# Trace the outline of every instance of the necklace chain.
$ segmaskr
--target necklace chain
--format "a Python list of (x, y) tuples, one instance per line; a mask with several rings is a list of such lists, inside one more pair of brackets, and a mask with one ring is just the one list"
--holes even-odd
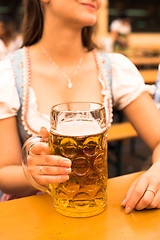
[(84, 56), (81, 56), (81, 57), (76, 67), (72, 73), (71, 78), (63, 71), (61, 69), (53, 60), (49, 55), (48, 53), (43, 46), (40, 46), (43, 53), (51, 64), (52, 64), (59, 73), (67, 80), (67, 84), (68, 88), (72, 88), (73, 84), (72, 85), (72, 81), (77, 74), (80, 67), (82, 63)]

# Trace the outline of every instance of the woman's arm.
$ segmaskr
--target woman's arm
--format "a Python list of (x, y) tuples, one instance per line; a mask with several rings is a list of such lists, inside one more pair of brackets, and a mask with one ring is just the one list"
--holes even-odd
[(154, 102), (148, 93), (144, 92), (135, 100), (126, 107), (123, 111), (127, 117), (131, 122), (136, 129), (139, 135), (149, 147), (153, 150), (153, 154), (152, 158), (153, 164), (148, 171), (143, 174), (133, 183), (128, 192), (125, 199), (122, 204), (123, 207), (125, 207), (125, 212), (127, 213), (131, 212), (133, 208), (140, 210), (146, 208), (160, 208), (160, 112), (157, 108)]
[[(28, 181), (23, 171), (22, 164), (22, 153), (20, 141), (17, 129), (17, 125), (15, 117), (11, 117), (0, 121), (0, 133), (1, 131), (0, 146), (0, 188), (3, 192), (20, 196), (24, 196), (33, 194), (39, 191), (33, 187)], [(58, 156), (50, 155), (50, 150), (47, 143), (40, 142), (36, 144), (30, 149), (29, 154), (27, 161), (28, 165), (28, 169), (30, 173), (37, 182), (38, 183), (43, 185), (47, 185), (50, 183), (57, 183), (65, 181), (69, 179), (68, 175), (71, 171), (71, 160)], [(40, 135), (48, 135), (47, 130), (42, 128), (42, 131), (40, 131)], [(43, 165), (43, 170), (41, 173), (40, 168)]]
[(22, 164), (21, 145), (17, 129), (16, 117), (9, 117), (11, 118), (1, 119), (0, 122), (0, 131), (1, 135), (0, 140), (0, 188), (3, 192), (16, 195), (23, 196), (35, 193), (37, 190), (30, 185), (25, 176), (22, 168)]
[(144, 141), (148, 146), (150, 148), (153, 150), (157, 145), (160, 141), (160, 112), (157, 108), (153, 100), (149, 94), (150, 93), (144, 92), (137, 99), (132, 102), (126, 107), (125, 107), (123, 111), (124, 113), (133, 125), (137, 131), (139, 135)]

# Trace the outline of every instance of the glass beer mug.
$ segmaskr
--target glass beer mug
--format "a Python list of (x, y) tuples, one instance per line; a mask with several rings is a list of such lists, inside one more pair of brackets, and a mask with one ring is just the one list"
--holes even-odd
[(48, 143), (51, 149), (51, 154), (58, 155), (68, 158), (72, 161), (71, 169), (72, 168), (69, 179), (65, 182), (57, 184), (49, 184), (49, 186), (42, 186), (35, 182), (27, 170), (27, 155), (29, 147), (33, 145), (36, 142), (40, 140), (40, 137), (34, 137), (27, 140), (23, 147), (23, 166), (29, 181), (37, 188), (47, 192), (52, 196), (55, 209), (60, 213), (66, 216), (75, 217), (87, 217), (99, 214), (104, 210), (107, 204), (107, 181), (108, 177), (107, 164), (107, 133), (106, 114), (104, 106), (98, 103), (79, 102), (68, 103), (56, 105), (51, 108), (50, 120), (51, 126), (49, 136), (49, 141)]

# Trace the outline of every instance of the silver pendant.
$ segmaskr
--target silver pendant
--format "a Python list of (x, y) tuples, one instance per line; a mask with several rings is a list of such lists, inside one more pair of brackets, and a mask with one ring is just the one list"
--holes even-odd
[(70, 79), (68, 79), (68, 87), (69, 89), (72, 88), (72, 83)]

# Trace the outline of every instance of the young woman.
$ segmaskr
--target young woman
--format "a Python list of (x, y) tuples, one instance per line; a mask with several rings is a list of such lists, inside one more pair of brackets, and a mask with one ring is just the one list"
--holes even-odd
[[(96, 22), (97, 12), (101, 5), (101, 0), (24, 0), (24, 47), (11, 56), (0, 64), (0, 75), (1, 73), (0, 86), (1, 91), (0, 98), (0, 130), (1, 134), (0, 143), (0, 189), (5, 193), (2, 198), (3, 200), (35, 194), (38, 190), (29, 184), (22, 169), (21, 141), (23, 143), (29, 137), (33, 135), (37, 135), (39, 131), (43, 137), (47, 137), (49, 128), (49, 115), (51, 106), (64, 102), (82, 101), (103, 103), (106, 107), (109, 118), (109, 126), (112, 120), (112, 103), (122, 110), (134, 126), (139, 134), (146, 143), (153, 151), (153, 164), (150, 169), (140, 176), (131, 186), (122, 205), (127, 213), (131, 212), (133, 208), (140, 210), (146, 208), (160, 208), (160, 114), (148, 92), (143, 80), (136, 68), (127, 58), (119, 54), (112, 54), (102, 53), (94, 49), (91, 39), (93, 27)], [(50, 155), (50, 150), (43, 142), (30, 148), (30, 155), (28, 158), (28, 165), (31, 173), (38, 183), (43, 184), (62, 182), (68, 180), (68, 175), (71, 171), (71, 160), (53, 155)], [(43, 164), (43, 171), (40, 170)]]

